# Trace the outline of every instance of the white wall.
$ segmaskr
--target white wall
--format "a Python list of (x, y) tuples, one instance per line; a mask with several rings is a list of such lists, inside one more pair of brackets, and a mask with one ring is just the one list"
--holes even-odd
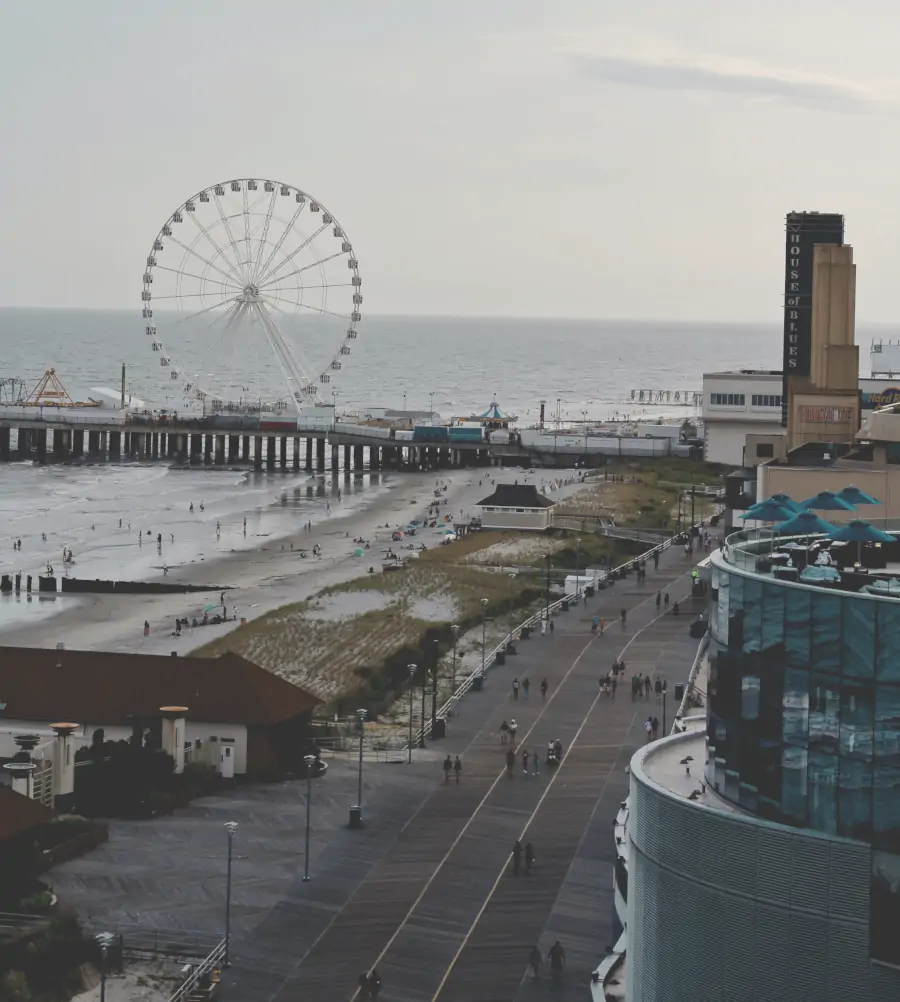
[(743, 463), (745, 439), (748, 434), (781, 434), (785, 431), (781, 426), (779, 417), (778, 421), (763, 423), (752, 421), (710, 421), (706, 423), (704, 435), (704, 456), (707, 461), (738, 466)]
[[(243, 725), (202, 723), (187, 719), (185, 725), (185, 741), (193, 743), (199, 738), (205, 748), (211, 736), (234, 738), (235, 772), (239, 775), (247, 772), (247, 728)], [(0, 735), (0, 758), (11, 758), (19, 750), (14, 740), (15, 734), (30, 733), (46, 735), (47, 740), (55, 739), (55, 734), (49, 726), (21, 720), (4, 720)], [(130, 740), (133, 730), (129, 727), (115, 725), (109, 726), (90, 724), (81, 726), (73, 733), (74, 751), (91, 744), (93, 732), (102, 726), (105, 740)], [(218, 762), (218, 753), (215, 758), (208, 760)]]

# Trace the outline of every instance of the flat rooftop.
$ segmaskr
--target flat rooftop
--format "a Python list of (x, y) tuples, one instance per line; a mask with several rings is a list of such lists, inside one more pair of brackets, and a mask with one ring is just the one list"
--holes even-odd
[(662, 788), (702, 806), (737, 814), (744, 814), (740, 808), (719, 796), (706, 785), (705, 774), (706, 745), (705, 736), (705, 727), (693, 727), (683, 734), (651, 744), (642, 755), (641, 766), (646, 777)]

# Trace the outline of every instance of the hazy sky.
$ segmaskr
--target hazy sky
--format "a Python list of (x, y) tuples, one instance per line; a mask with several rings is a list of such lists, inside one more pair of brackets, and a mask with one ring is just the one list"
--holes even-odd
[(273, 177), (307, 189), (336, 214), (357, 248), (368, 312), (492, 315), (777, 320), (781, 303), (784, 213), (792, 208), (844, 212), (858, 267), (858, 318), (873, 321), (900, 320), (900, 5), (894, 0), (751, 0), (253, 0), (152, 0), (10, 0), (1, 7), (0, 305), (140, 306), (142, 265), (153, 237), (173, 209), (196, 190), (235, 176)]

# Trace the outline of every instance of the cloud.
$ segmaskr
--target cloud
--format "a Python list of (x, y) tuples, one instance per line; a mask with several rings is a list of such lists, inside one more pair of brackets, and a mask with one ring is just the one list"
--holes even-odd
[(709, 57), (683, 58), (646, 58), (579, 53), (573, 56), (580, 62), (585, 73), (594, 78), (626, 86), (662, 90), (676, 90), (719, 93), (754, 100), (780, 101), (805, 108), (848, 113), (872, 112), (888, 104), (882, 96), (851, 81), (778, 70), (753, 63)]

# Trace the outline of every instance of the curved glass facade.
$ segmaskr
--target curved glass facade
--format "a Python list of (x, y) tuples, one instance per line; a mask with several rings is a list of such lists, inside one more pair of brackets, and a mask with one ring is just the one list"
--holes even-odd
[(872, 954), (900, 965), (900, 943), (876, 947), (876, 926), (900, 924), (900, 834), (900, 601), (786, 582), (727, 563), (719, 551), (713, 559), (708, 729), (707, 780), (721, 795), (760, 817), (870, 843), (873, 848), (873, 920), (881, 886), (890, 887), (873, 927)]

